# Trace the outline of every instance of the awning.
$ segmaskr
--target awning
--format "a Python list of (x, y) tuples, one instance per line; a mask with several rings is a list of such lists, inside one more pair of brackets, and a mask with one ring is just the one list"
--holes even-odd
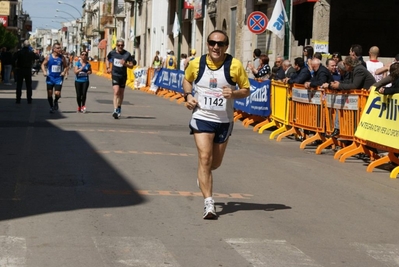
[(319, 0), (293, 0), (293, 5), (296, 5), (308, 2), (316, 2)]
[(105, 49), (107, 45), (107, 40), (105, 39), (103, 39), (99, 42), (98, 47), (100, 49)]

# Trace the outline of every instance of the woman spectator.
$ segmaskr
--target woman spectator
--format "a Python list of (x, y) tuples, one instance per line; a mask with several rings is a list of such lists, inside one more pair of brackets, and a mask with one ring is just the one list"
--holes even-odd
[(332, 59), (337, 63), (341, 61), (342, 61), (342, 56), (340, 52), (336, 52), (332, 53)]
[(303, 50), (303, 57), (305, 65), (309, 70), (310, 71), (312, 71), (311, 64), (311, 60), (313, 59), (314, 51), (314, 50), (312, 46), (305, 46)]
[(81, 52), (80, 60), (76, 62), (76, 64), (74, 68), (74, 72), (76, 76), (75, 81), (75, 86), (78, 108), (77, 112), (80, 112), (85, 113), (86, 111), (86, 106), (85, 106), (87, 93), (89, 85), (89, 76), (92, 72), (91, 66), (89, 62), (88, 61), (88, 54), (85, 50)]
[(251, 64), (249, 67), (253, 74), (254, 74), (255, 78), (257, 78), (261, 80), (264, 80), (269, 79), (271, 72), (271, 70), (269, 64), (269, 58), (267, 55), (263, 54), (260, 56), (260, 60), (261, 64), (258, 69), (255, 69)]

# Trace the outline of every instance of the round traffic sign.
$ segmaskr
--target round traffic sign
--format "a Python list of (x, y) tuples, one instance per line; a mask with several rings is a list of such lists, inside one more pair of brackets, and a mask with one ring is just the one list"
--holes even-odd
[(266, 30), (268, 22), (269, 21), (266, 15), (262, 12), (258, 11), (255, 11), (249, 14), (247, 21), (247, 25), (249, 29), (252, 33), (259, 34), (263, 33)]

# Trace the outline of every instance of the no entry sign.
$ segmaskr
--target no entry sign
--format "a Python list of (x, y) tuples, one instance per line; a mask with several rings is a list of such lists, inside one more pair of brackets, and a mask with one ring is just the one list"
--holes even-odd
[(266, 29), (268, 24), (268, 19), (266, 15), (262, 12), (258, 11), (256, 11), (249, 14), (247, 21), (247, 25), (249, 29), (252, 33), (259, 34), (263, 33)]

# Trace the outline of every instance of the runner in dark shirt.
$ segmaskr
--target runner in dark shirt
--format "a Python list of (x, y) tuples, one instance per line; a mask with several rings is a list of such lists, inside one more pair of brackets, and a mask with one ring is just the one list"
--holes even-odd
[[(128, 51), (124, 50), (124, 40), (120, 39), (117, 42), (116, 48), (108, 53), (106, 63), (107, 73), (111, 73), (112, 83), (113, 88), (114, 92), (113, 102), (114, 106), (114, 111), (112, 115), (117, 120), (121, 115), (121, 106), (123, 101), (125, 88), (127, 79), (127, 68), (133, 68), (133, 59), (131, 55)], [(110, 63), (112, 63), (112, 70), (110, 67)]]

